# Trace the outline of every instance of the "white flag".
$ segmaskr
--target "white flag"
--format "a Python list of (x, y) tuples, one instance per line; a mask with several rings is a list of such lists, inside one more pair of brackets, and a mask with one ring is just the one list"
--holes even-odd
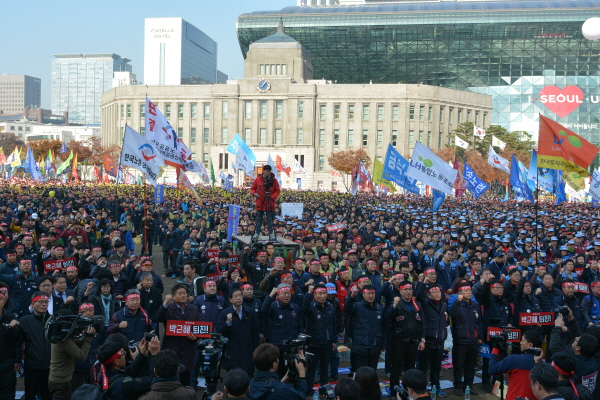
[(457, 136), (455, 136), (455, 145), (465, 149), (468, 149), (469, 145), (468, 143)]
[(495, 146), (500, 148), (502, 152), (506, 146), (506, 143), (502, 141), (494, 136), (492, 136), (492, 146)]
[(589, 189), (589, 193), (594, 199), (599, 200), (600, 200), (600, 173), (598, 170), (594, 170), (592, 177), (591, 183)]
[(407, 175), (421, 182), (422, 184), (427, 185), (444, 193), (451, 195), (458, 171), (454, 169), (421, 143), (417, 142), (408, 168)]
[(476, 136), (481, 139), (482, 139), (485, 137), (485, 133), (486, 134), (484, 129), (476, 126), (474, 126), (474, 136)]
[(295, 159), (294, 172), (299, 173), (303, 173), (301, 174), (306, 175), (308, 172), (299, 162), (297, 159)]
[(510, 174), (510, 170), (509, 161), (499, 156), (494, 150), (492, 146), (489, 147), (488, 162), (490, 165), (503, 171)]
[(148, 182), (157, 187), (157, 180), (160, 170), (160, 166), (164, 164), (164, 159), (156, 149), (154, 145), (130, 127), (126, 126), (120, 162), (121, 165), (135, 168), (144, 173)]

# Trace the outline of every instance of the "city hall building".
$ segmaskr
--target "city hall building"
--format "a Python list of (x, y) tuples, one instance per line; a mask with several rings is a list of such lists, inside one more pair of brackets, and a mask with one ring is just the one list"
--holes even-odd
[(103, 95), (101, 107), (103, 144), (122, 144), (125, 124), (144, 134), (145, 96), (155, 102), (180, 136), (193, 152), (195, 159), (209, 167), (212, 160), (217, 176), (221, 171), (235, 175), (235, 185), (243, 184), (244, 174), (233, 172), (234, 156), (225, 149), (237, 132), (247, 142), (257, 157), (257, 172), (270, 156), (275, 160), (278, 155), (293, 168), (296, 159), (307, 170), (306, 174), (291, 172), (289, 177), (282, 172), (283, 186), (288, 188), (345, 190), (341, 178), (333, 177), (327, 158), (333, 153), (342, 150), (364, 148), (372, 158), (384, 158), (389, 142), (404, 156), (410, 156), (417, 140), (435, 150), (445, 147), (451, 134), (460, 122), (470, 121), (485, 128), (491, 123), (492, 101), (490, 96), (424, 84), (376, 84), (372, 83), (344, 84), (331, 80), (328, 73), (316, 75), (310, 54), (302, 44), (285, 33), (282, 25), (276, 23), (267, 36), (255, 41), (249, 46), (245, 61), (244, 78), (213, 85), (139, 86), (118, 86)]
[(588, 18), (600, 16), (600, 0), (453, 0), (297, 0), (297, 5), (274, 11), (257, 11), (238, 17), (237, 32), (242, 53), (246, 56), (252, 43), (268, 35), (282, 17), (286, 28), (286, 33), (304, 45), (311, 54), (315, 77), (325, 76), (339, 84), (391, 83), (424, 84), (458, 89), (493, 96), (493, 108), (490, 123), (514, 131), (524, 130), (537, 135), (539, 114), (555, 120), (595, 143), (600, 143), (600, 41), (591, 41), (584, 38), (581, 31), (582, 25)]

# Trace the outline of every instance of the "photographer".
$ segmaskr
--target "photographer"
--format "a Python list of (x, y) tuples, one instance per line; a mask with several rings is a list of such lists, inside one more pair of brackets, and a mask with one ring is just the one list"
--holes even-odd
[[(82, 361), (85, 360), (89, 352), (92, 340), (96, 332), (93, 326), (89, 325), (83, 332), (85, 337), (82, 339), (76, 340), (71, 337), (66, 337), (60, 342), (51, 344), (51, 350), (50, 369), (48, 381), (48, 386), (50, 393), (55, 400), (70, 400), (72, 392), (72, 381), (74, 370), (75, 359)], [(59, 317), (56, 314), (54, 318)]]
[(575, 286), (575, 282), (571, 280), (563, 280), (562, 283), (562, 294), (554, 298), (553, 305), (555, 309), (559, 309), (564, 307), (568, 307), (571, 312), (573, 317), (577, 323), (580, 331), (583, 331), (586, 325), (584, 321), (579, 299), (575, 295), (576, 290)]
[(157, 353), (154, 359), (154, 372), (156, 376), (152, 383), (151, 390), (147, 393), (139, 398), (141, 400), (167, 400), (171, 399), (186, 400), (196, 400), (196, 394), (194, 389), (181, 383), (178, 377), (180, 370), (179, 357), (175, 351), (168, 349)]
[[(250, 378), (245, 370), (238, 368), (228, 371), (223, 381), (223, 388), (227, 399), (235, 399), (246, 400), (248, 399), (247, 394), (250, 389)], [(223, 392), (217, 392), (212, 396), (212, 400), (223, 400)]]
[(260, 236), (263, 223), (263, 219), (266, 212), (267, 225), (267, 229), (270, 241), (276, 241), (276, 237), (273, 228), (273, 220), (276, 201), (280, 193), (280, 186), (273, 173), (271, 165), (264, 165), (262, 174), (255, 179), (251, 187), (250, 193), (256, 200), (256, 208), (257, 212), (256, 223), (256, 231), (251, 240), (257, 241)]
[(528, 330), (523, 333), (520, 343), (520, 349), (523, 354), (514, 354), (509, 356), (502, 360), (498, 359), (501, 352), (501, 346), (505, 344), (496, 339), (493, 343), (493, 348), (489, 364), (489, 373), (492, 375), (508, 374), (508, 392), (506, 395), (506, 400), (513, 400), (519, 396), (524, 397), (533, 398), (533, 393), (529, 384), (529, 371), (535, 366), (534, 349), (541, 349), (543, 341), (543, 336), (536, 330)]
[[(280, 353), (278, 348), (271, 344), (266, 343), (259, 346), (253, 353), (253, 359), (256, 370), (253, 378), (250, 382), (250, 390), (247, 397), (252, 400), (305, 400), (307, 388), (305, 377), (305, 367), (303, 363), (295, 359), (295, 366), (298, 372), (299, 379), (293, 387), (287, 384), (289, 378), (287, 374), (279, 381), (277, 371), (279, 367)], [(299, 354), (300, 359), (304, 359), (303, 355)]]
[[(421, 371), (417, 369), (410, 369), (405, 372), (402, 379), (402, 384), (406, 391), (410, 399), (431, 400), (431, 398), (427, 392), (427, 379), (425, 374)], [(402, 399), (399, 392), (397, 395), (398, 400)]]

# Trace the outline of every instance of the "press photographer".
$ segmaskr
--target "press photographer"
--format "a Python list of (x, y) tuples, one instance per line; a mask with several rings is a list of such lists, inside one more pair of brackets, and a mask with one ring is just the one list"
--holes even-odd
[(267, 229), (270, 241), (276, 241), (276, 237), (273, 228), (273, 220), (276, 201), (280, 193), (280, 186), (273, 173), (270, 165), (264, 165), (262, 174), (255, 179), (251, 187), (250, 193), (256, 200), (256, 209), (257, 213), (256, 220), (256, 231), (252, 238), (255, 242), (259, 239), (265, 214), (266, 214)]

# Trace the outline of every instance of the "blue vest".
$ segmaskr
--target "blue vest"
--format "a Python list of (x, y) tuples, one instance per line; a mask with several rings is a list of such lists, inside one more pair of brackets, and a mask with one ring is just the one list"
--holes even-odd
[(589, 295), (590, 307), (590, 308), (588, 312), (590, 319), (595, 323), (599, 323), (600, 321), (600, 300), (595, 296), (591, 294)]

